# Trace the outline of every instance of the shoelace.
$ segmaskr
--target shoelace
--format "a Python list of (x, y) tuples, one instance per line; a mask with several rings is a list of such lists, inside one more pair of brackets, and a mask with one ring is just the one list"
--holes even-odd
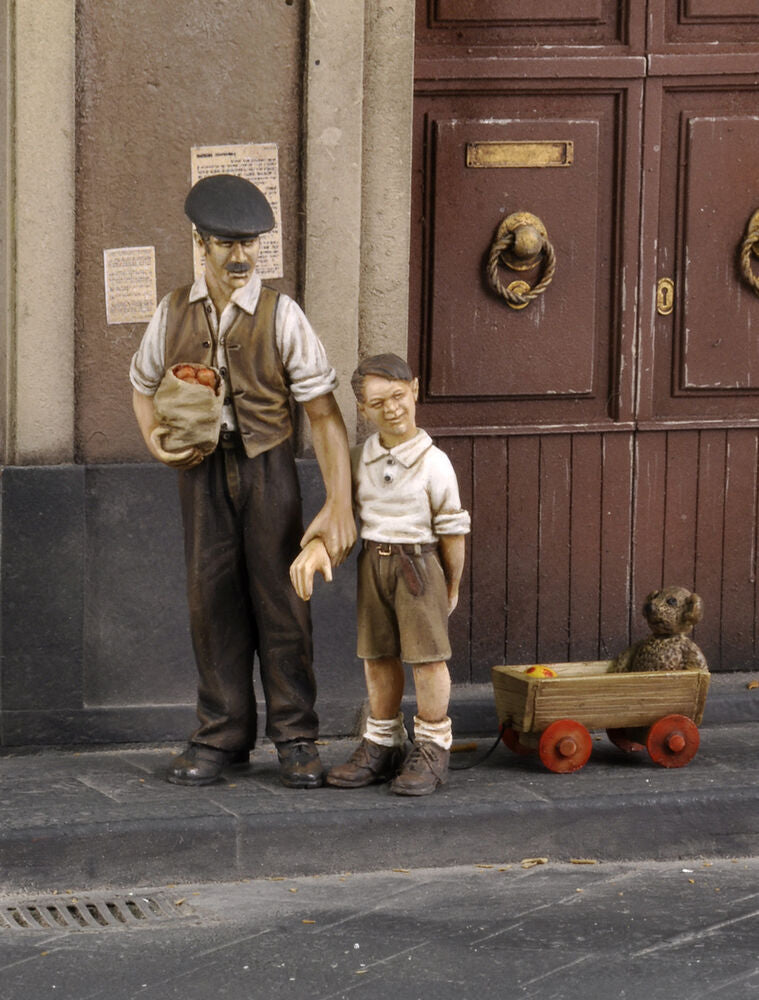
[(422, 773), (428, 768), (436, 777), (441, 778), (441, 774), (435, 765), (437, 764), (435, 754), (431, 747), (425, 743), (419, 743), (414, 745), (405, 762), (403, 768), (404, 772), (410, 772), (415, 774)]
[(294, 759), (298, 763), (305, 763), (311, 760), (314, 756), (314, 752), (309, 744), (305, 742), (294, 742), (290, 747), (287, 755), (290, 759)]
[(373, 753), (372, 750), (363, 740), (355, 749), (351, 755), (348, 762), (362, 767), (367, 767), (371, 769), (383, 762), (384, 752), (391, 748), (379, 747)]

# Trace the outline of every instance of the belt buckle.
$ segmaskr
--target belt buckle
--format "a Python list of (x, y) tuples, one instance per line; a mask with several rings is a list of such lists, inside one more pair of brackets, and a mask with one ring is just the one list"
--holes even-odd
[[(392, 547), (390, 543), (378, 543), (377, 551), (379, 556), (390, 556), (392, 553)], [(387, 544), (388, 546), (386, 550), (382, 547), (383, 544)]]

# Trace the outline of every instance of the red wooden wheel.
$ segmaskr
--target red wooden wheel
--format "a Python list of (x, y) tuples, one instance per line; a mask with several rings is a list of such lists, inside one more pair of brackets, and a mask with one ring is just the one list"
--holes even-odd
[(653, 761), (661, 766), (669, 768), (686, 766), (697, 752), (700, 741), (698, 728), (692, 720), (682, 715), (670, 715), (660, 719), (651, 726), (647, 734), (646, 746)]
[(553, 723), (541, 734), (538, 751), (541, 760), (548, 769), (556, 773), (567, 773), (580, 769), (586, 764), (591, 752), (592, 742), (590, 734), (584, 726), (571, 719), (561, 719)]
[(535, 751), (530, 747), (524, 745), (519, 739), (519, 734), (514, 728), (504, 728), (501, 738), (504, 744), (513, 752), (519, 755), (524, 756), (532, 755)]
[(627, 753), (646, 750), (646, 746), (633, 737), (638, 734), (636, 731), (623, 728), (618, 728), (614, 729), (607, 729), (606, 734), (609, 740), (619, 749)]

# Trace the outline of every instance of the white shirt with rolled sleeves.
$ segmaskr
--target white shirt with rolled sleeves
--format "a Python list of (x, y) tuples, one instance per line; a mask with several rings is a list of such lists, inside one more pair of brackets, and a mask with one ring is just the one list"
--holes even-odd
[(448, 457), (434, 445), (428, 433), (420, 429), (412, 439), (388, 450), (381, 444), (379, 434), (371, 435), (363, 445), (351, 450), (355, 505), (358, 513), (360, 537), (364, 539), (389, 543), (422, 544), (434, 543), (440, 535), (464, 535), (470, 531), (470, 515), (462, 509), (455, 472)]
[[(289, 388), (296, 402), (303, 403), (333, 391), (337, 386), (336, 372), (329, 363), (323, 346), (300, 307), (285, 294), (280, 294), (277, 307), (275, 331), (276, 342), (287, 376)], [(154, 394), (165, 373), (167, 315), (170, 295), (163, 298), (148, 325), (130, 367), (130, 380), (136, 390), (150, 397)], [(215, 364), (219, 370), (226, 369), (226, 336), (240, 310), (253, 314), (258, 303), (262, 280), (254, 273), (249, 282), (233, 292), (231, 299), (219, 318), (211, 301), (204, 276), (200, 276), (193, 284), (189, 296), (191, 302), (203, 300), (212, 308), (206, 310), (217, 344)], [(226, 429), (236, 429), (237, 425), (233, 408), (230, 403), (222, 409), (222, 426)], [(222, 379), (225, 398), (230, 396), (227, 380)]]

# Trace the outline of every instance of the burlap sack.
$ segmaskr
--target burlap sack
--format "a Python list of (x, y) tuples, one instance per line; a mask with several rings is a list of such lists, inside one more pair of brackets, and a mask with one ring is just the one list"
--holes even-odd
[[(176, 365), (167, 370), (153, 398), (154, 410), (158, 424), (152, 435), (154, 441), (167, 452), (179, 452), (195, 447), (205, 455), (214, 450), (218, 442), (223, 401), (220, 388), (221, 381), (217, 370), (213, 369), (217, 376), (217, 390), (201, 384), (189, 383), (178, 378), (173, 371), (181, 366)], [(207, 366), (192, 364), (188, 366), (196, 369)]]

